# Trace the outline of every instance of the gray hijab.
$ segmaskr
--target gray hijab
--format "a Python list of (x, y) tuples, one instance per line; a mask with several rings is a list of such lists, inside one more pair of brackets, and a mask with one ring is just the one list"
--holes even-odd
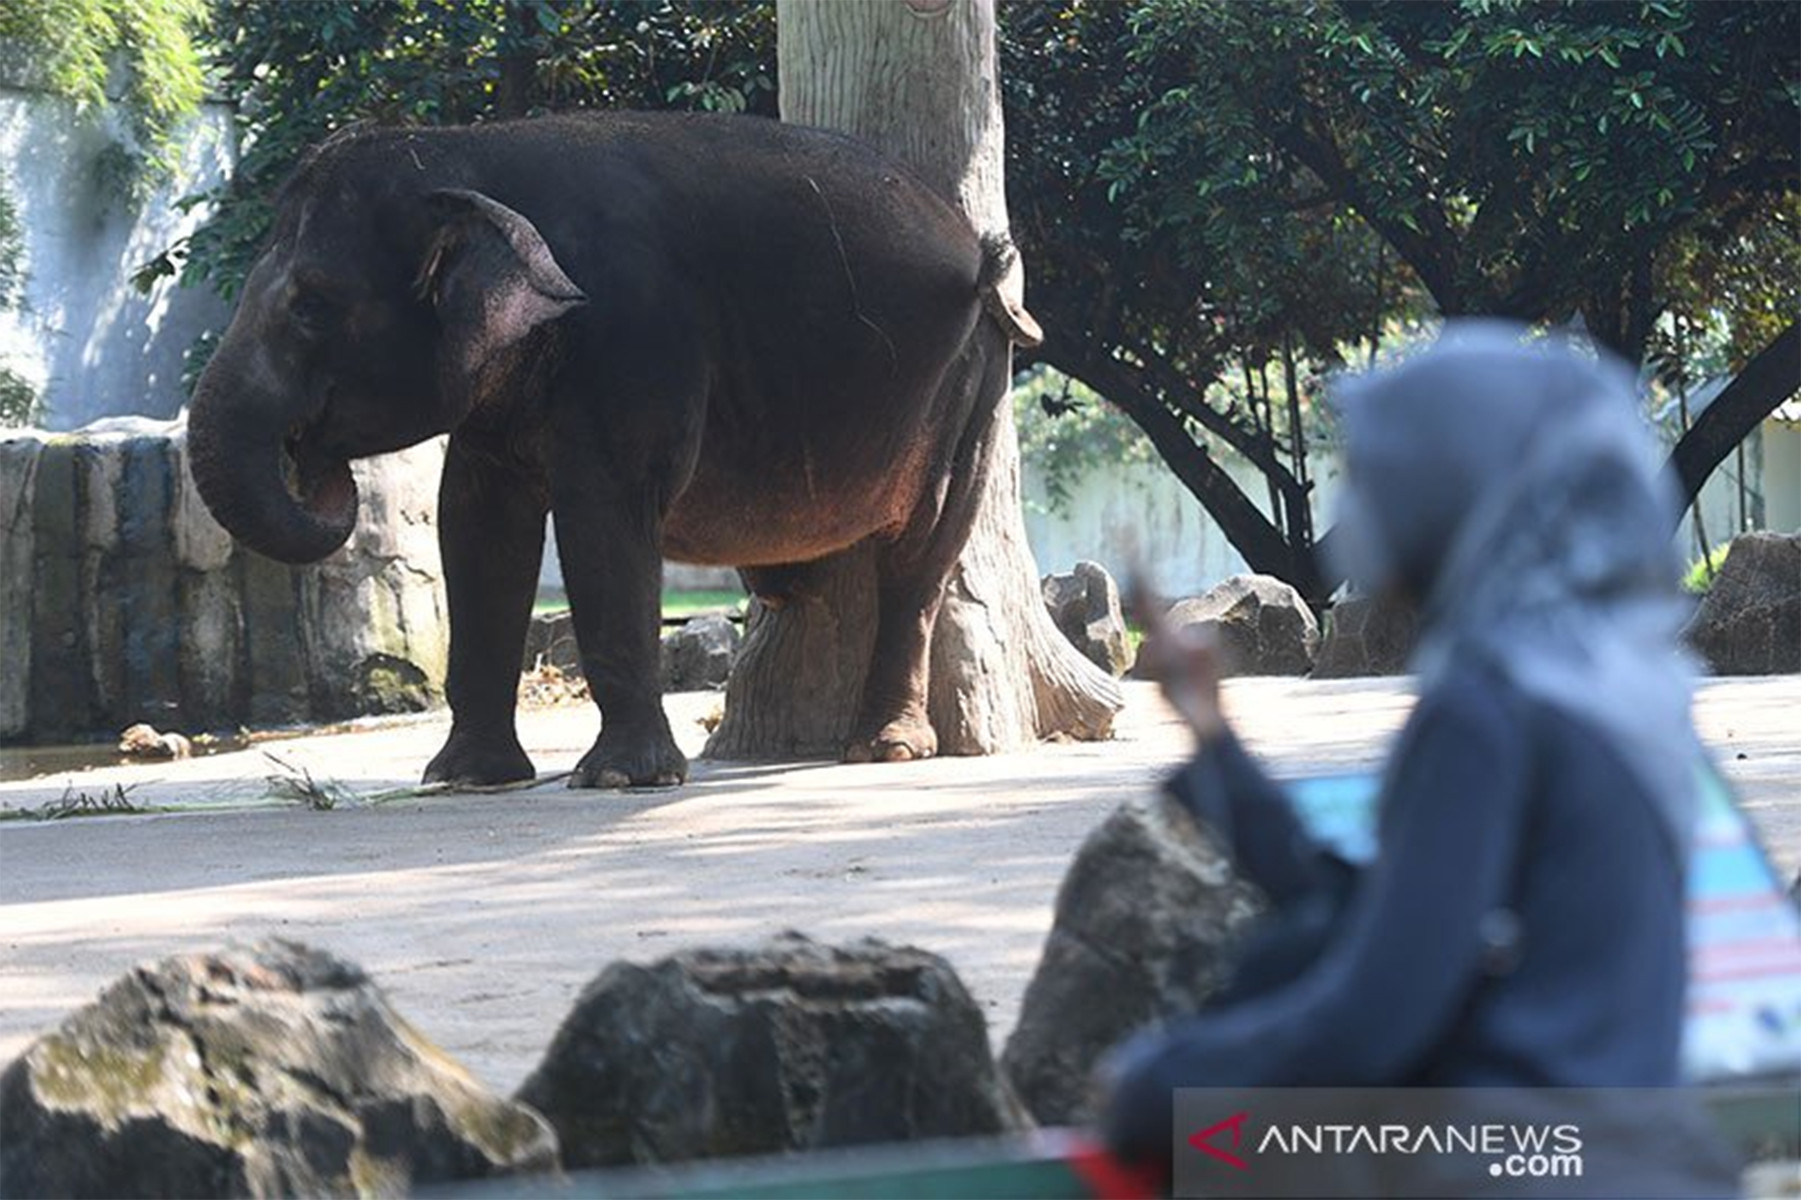
[(1370, 592), (1398, 582), (1423, 599), (1422, 637), (1414, 659), (1423, 695), (1461, 663), (1488, 662), (1528, 696), (1569, 714), (1611, 745), (1658, 809), (1680, 853), (1686, 851), (1693, 822), (1699, 745), (1690, 720), (1691, 670), (1676, 641), (1684, 611), (1671, 536), (1680, 502), (1635, 405), (1634, 379), (1616, 362), (1585, 355), (1561, 341), (1524, 344), (1525, 329), (1498, 321), (1452, 323), (1436, 344), (1396, 366), (1344, 381), (1336, 390), (1345, 432), (1348, 478), (1340, 504), (1336, 557), (1348, 576)]

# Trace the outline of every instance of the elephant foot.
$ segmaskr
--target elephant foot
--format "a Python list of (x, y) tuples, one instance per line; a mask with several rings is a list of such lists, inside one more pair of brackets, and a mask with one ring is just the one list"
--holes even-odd
[(533, 764), (511, 732), (501, 736), (482, 736), (460, 733), (454, 729), (445, 745), (425, 768), (423, 782), (475, 785), (496, 785), (530, 780), (536, 777)]
[(923, 716), (906, 716), (889, 722), (873, 735), (853, 738), (846, 747), (843, 758), (847, 763), (900, 762), (931, 758), (937, 753), (937, 736), (929, 721)]
[(688, 762), (667, 730), (637, 732), (627, 731), (612, 735), (604, 728), (595, 744), (582, 758), (569, 779), (570, 788), (600, 788), (673, 787), (687, 780)]

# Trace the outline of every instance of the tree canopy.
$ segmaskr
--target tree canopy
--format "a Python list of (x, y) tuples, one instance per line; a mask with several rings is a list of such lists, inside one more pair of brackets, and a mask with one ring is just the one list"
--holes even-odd
[[(1578, 324), (1602, 343), (1671, 377), (1740, 372), (1675, 458), (1691, 490), (1796, 383), (1795, 315), (1801, 308), (1801, 6), (1725, 0), (1634, 0), (1630, 3), (1356, 0), (1236, 3), (1231, 0), (1003, 0), (1001, 53), (1014, 229), (1031, 269), (1031, 302), (1051, 333), (1041, 359), (1090, 386), (1131, 417), (1250, 563), (1321, 599), (1332, 588), (1315, 555), (1306, 449), (1321, 438), (1318, 378), (1410, 326), (1453, 315), (1498, 314), (1541, 324)], [(273, 195), (306, 146), (353, 121), (464, 122), (577, 106), (711, 108), (774, 114), (774, 5), (723, 0), (343, 0), (327, 5), (214, 0), (208, 34), (218, 87), (239, 100), (245, 149), (236, 178), (210, 197), (217, 211), (189, 243), (151, 264), (147, 277), (176, 271), (232, 296), (266, 234)], [(202, 0), (54, 0), (72, 13), (193, 13)], [(1215, 459), (1240, 453), (1268, 479), (1268, 504), (1254, 503)]]
[[(1131, 6), (1075, 1), (1010, 6), (1003, 78), (1010, 100), (1013, 195), (1019, 235), (1037, 269), (1033, 301), (1051, 332), (1045, 359), (1096, 388), (1135, 418), (1252, 564), (1321, 599), (1332, 583), (1320, 575), (1304, 523), (1266, 519), (1209, 458), (1211, 443), (1232, 446), (1263, 470), (1291, 513), (1306, 511), (1294, 428), (1283, 457), (1280, 427), (1303, 423), (1312, 408), (1289, 388), (1297, 352), (1315, 367), (1335, 367), (1353, 345), (1371, 346), (1393, 322), (1485, 313), (1545, 324), (1575, 321), (1633, 362), (1646, 359), (1668, 314), (1732, 312), (1728, 366), (1741, 368), (1793, 322), (1799, 285), (1792, 271), (1801, 117), (1801, 10), (1795, 6), (1665, 0), (1612, 5), (1465, 0), (1451, 5), (1317, 0), (1296, 4), (1237, 4), (1208, 0), (1145, 0)], [(1279, 359), (1282, 405), (1226, 392), (1220, 381), (1249, 364), (1254, 378)], [(1769, 411), (1787, 392), (1749, 396), (1738, 415)]]
[(0, 5), (0, 38), (28, 56), (46, 87), (93, 108), (106, 104), (109, 94), (117, 94), (144, 162), (154, 170), (166, 165), (177, 128), (198, 109), (204, 87), (202, 52), (199, 43), (207, 11), (206, 0), (29, 0)]
[(203, 199), (216, 203), (216, 213), (187, 246), (153, 264), (149, 274), (168, 273), (181, 264), (187, 282), (208, 282), (229, 298), (234, 295), (267, 234), (276, 192), (308, 146), (356, 122), (440, 124), (465, 123), (575, 107), (668, 108), (774, 113), (774, 5), (701, 0), (339, 0), (329, 5), (216, 0), (213, 21), (214, 61), (220, 88), (239, 102), (244, 151), (232, 181)]

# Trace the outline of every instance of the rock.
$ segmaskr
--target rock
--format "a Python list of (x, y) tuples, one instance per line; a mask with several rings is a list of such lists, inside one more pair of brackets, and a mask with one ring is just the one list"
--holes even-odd
[(1024, 1128), (1028, 1122), (994, 1067), (983, 1016), (949, 965), (930, 953), (866, 940), (839, 948), (787, 933), (755, 949), (691, 949), (649, 966), (618, 962), (588, 984), (517, 1099), (545, 1114), (557, 1129), (567, 1168), (773, 1153), (833, 1146), (1000, 1133)]
[(665, 692), (704, 690), (722, 687), (729, 677), (741, 635), (733, 622), (721, 615), (706, 615), (693, 618), (663, 638), (661, 653), (663, 688)]
[(1717, 675), (1790, 673), (1801, 672), (1801, 534), (1786, 535), (1762, 532), (1742, 535), (1732, 542), (1730, 552), (1685, 632), (1686, 639)]
[(28, 669), (33, 641), (34, 538), (36, 521), (33, 513), (42, 443), (36, 438), (0, 436), (0, 661), (8, 665), (0, 673), (0, 740), (19, 740), (30, 728), (33, 704)]
[(113, 418), (68, 434), (19, 429), (0, 434), (0, 655), (0, 738), (28, 742), (79, 740), (144, 721), (161, 728), (199, 729), (336, 720), (370, 713), (419, 710), (439, 700), (447, 661), (448, 627), (436, 538), (435, 507), (443, 441), (352, 465), (360, 496), (358, 522), (347, 546), (318, 564), (294, 568), (240, 549), (205, 509), (186, 467), (185, 423)]
[(1405, 674), (1417, 638), (1417, 617), (1412, 605), (1390, 595), (1380, 599), (1356, 596), (1337, 603), (1328, 614), (1325, 631), (1314, 666), (1313, 677), (1323, 679)]
[(521, 665), (521, 673), (529, 673), (541, 666), (550, 666), (566, 676), (578, 677), (582, 675), (580, 652), (575, 635), (572, 615), (567, 611), (534, 617), (529, 625)]
[(1116, 677), (1123, 675), (1131, 664), (1129, 644), (1117, 586), (1105, 569), (1092, 561), (1077, 562), (1070, 574), (1045, 576), (1041, 582), (1044, 601), (1054, 624), (1089, 660)]
[(1054, 922), (1037, 969), (1024, 994), (1019, 1020), (1001, 1058), (1002, 1068), (1037, 1122), (1048, 1125), (1084, 1124), (1094, 1119), (1093, 1073), (1102, 1055), (1135, 1031), (1193, 1012), (1226, 980), (1227, 950), (1242, 925), (1262, 907), (1257, 891), (1234, 876), (1224, 855), (1176, 801), (1160, 795), (1123, 804), (1084, 841), (1058, 891)]
[(271, 941), (252, 948), (176, 957), (135, 969), (30, 1047), (0, 1075), (0, 1191), (9, 1196), (254, 1196), (403, 1194), (416, 1184), (556, 1167), (555, 1135), (538, 1114), (490, 1093), (392, 1011), (378, 989), (353, 965), (293, 943)]
[(140, 723), (129, 727), (121, 733), (118, 748), (119, 752), (130, 757), (146, 759), (184, 759), (192, 756), (192, 742), (180, 733), (161, 733), (148, 724)]
[[(346, 547), (311, 567), (295, 569), (313, 719), (335, 720), (368, 713), (423, 711), (440, 700), (448, 661), (448, 615), (437, 542), (436, 508), (444, 451), (442, 439), (433, 439), (405, 451), (362, 460), (351, 464), (359, 495), (359, 521)], [(320, 695), (320, 678), (331, 680)]]
[[(704, 690), (722, 687), (729, 675), (741, 637), (735, 624), (723, 615), (706, 615), (693, 618), (661, 640), (662, 687), (665, 692)], [(579, 680), (583, 675), (582, 662), (570, 612), (535, 617), (529, 627), (520, 669), (528, 675), (544, 666), (554, 667), (565, 678)]]
[(1240, 575), (1231, 577), (1199, 597), (1183, 600), (1171, 607), (1166, 619), (1172, 629), (1197, 624), (1210, 629), (1218, 640), (1226, 675), (1304, 675), (1311, 669), (1319, 640), (1317, 621), (1297, 590), (1283, 581), (1264, 575)]

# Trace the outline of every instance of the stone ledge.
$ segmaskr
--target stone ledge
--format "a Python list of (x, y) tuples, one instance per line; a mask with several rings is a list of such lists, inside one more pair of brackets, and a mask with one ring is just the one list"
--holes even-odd
[(112, 734), (139, 721), (185, 731), (337, 720), (364, 714), (424, 709), (441, 698), (448, 650), (448, 623), (436, 537), (435, 497), (443, 450), (438, 441), (354, 466), (362, 504), (357, 528), (345, 547), (321, 563), (300, 567), (279, 564), (237, 546), (204, 508), (186, 468), (186, 422), (117, 417), (71, 433), (11, 431), (0, 442), (0, 658), (0, 741), (46, 742)]

